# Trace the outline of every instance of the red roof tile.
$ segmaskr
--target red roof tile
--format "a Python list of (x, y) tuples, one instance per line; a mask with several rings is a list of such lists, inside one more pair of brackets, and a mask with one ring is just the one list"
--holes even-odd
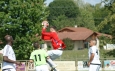
[(75, 27), (77, 28), (73, 27), (66, 27), (62, 29), (57, 32), (61, 32), (67, 29), (72, 31), (75, 32), (79, 32), (77, 31), (82, 32), (92, 31), (93, 33), (93, 31), (84, 27)]
[(62, 39), (68, 38), (72, 40), (85, 40), (94, 33), (92, 32), (65, 32), (61, 33), (58, 33), (59, 38)]
[[(68, 38), (72, 40), (84, 40), (91, 36), (94, 32), (92, 30), (82, 27), (76, 27), (78, 28), (72, 27), (66, 27), (58, 31), (58, 35), (60, 39), (63, 39)], [(63, 32), (66, 30), (72, 30), (68, 32)]]
[(112, 36), (107, 34), (101, 33), (96, 32), (98, 37), (103, 36), (105, 36), (111, 39), (112, 39)]

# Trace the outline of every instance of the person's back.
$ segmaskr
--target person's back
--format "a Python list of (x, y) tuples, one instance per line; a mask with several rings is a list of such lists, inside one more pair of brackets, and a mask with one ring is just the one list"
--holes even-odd
[(31, 59), (33, 59), (35, 64), (35, 66), (40, 66), (41, 65), (48, 64), (46, 62), (46, 58), (44, 58), (48, 56), (48, 55), (45, 50), (40, 49), (38, 50), (34, 50), (31, 54), (30, 60)]
[(35, 50), (31, 53), (30, 57), (30, 61), (32, 64), (33, 62), (35, 66), (35, 70), (38, 71), (49, 71), (47, 66), (46, 59), (47, 58), (49, 58), (48, 55), (45, 50), (40, 49), (40, 44), (38, 42), (34, 42), (33, 47), (34, 45)]

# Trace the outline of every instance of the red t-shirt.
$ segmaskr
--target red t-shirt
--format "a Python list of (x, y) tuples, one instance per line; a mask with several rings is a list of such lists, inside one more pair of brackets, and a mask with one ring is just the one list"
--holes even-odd
[(46, 30), (45, 28), (42, 28), (42, 37), (43, 40), (51, 40), (50, 36), (46, 35), (43, 34), (44, 32), (45, 34)]
[(53, 48), (53, 49), (57, 49), (61, 47), (62, 47), (63, 50), (65, 47), (66, 47), (63, 41), (59, 39), (59, 38), (56, 32), (43, 32), (41, 33), (45, 36), (50, 36), (51, 41)]

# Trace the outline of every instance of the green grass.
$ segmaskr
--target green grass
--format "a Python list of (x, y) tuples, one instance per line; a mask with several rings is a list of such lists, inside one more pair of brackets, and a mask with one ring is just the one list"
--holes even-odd
[[(64, 51), (61, 57), (56, 60), (77, 60), (75, 59), (80, 60), (87, 60), (88, 58), (88, 49), (83, 49), (85, 50), (64, 50)], [(111, 55), (111, 56), (105, 54), (111, 50), (104, 50), (100, 49), (100, 58), (103, 59), (111, 59), (109, 58), (114, 59), (115, 57)]]
[[(64, 51), (61, 57), (56, 60), (65, 60), (63, 61), (67, 60), (71, 60), (69, 61), (76, 60), (74, 61), (79, 60), (87, 60), (88, 58), (88, 49), (85, 49), (81, 50), (64, 50)], [(104, 50), (100, 49), (100, 58), (104, 58), (105, 59), (109, 58), (114, 59), (115, 57), (107, 55), (104, 54), (108, 52), (111, 50)], [(3, 58), (1, 54), (0, 55), (0, 62), (2, 62), (2, 58)]]
[(0, 64), (3, 60), (3, 56), (4, 55), (0, 54)]

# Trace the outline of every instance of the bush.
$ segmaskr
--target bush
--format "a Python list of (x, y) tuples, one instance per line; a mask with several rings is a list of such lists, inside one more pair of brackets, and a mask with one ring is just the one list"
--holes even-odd
[(74, 48), (74, 44), (73, 41), (68, 38), (63, 40), (66, 46), (65, 50), (72, 50)]

